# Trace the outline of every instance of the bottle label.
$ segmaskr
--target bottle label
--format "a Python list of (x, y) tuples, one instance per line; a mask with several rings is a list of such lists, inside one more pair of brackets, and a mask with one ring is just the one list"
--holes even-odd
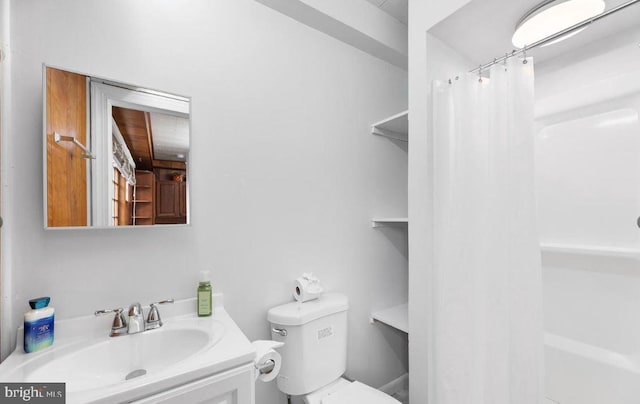
[(54, 337), (54, 315), (33, 321), (24, 321), (24, 351), (28, 353), (37, 351), (46, 347), (52, 345)]
[(207, 316), (211, 315), (212, 311), (211, 292), (209, 289), (204, 291), (198, 291), (198, 316)]

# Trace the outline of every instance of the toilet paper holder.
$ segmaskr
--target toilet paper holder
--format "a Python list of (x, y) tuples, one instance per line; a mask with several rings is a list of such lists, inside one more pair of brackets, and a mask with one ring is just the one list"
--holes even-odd
[(253, 365), (256, 370), (255, 374), (255, 381), (259, 380), (263, 382), (269, 382), (275, 379), (280, 371), (281, 363), (281, 356), (275, 349), (284, 346), (283, 342), (268, 340), (260, 340), (254, 341), (252, 343), (256, 351)]
[(272, 372), (275, 367), (275, 361), (273, 360), (268, 360), (256, 366), (257, 369), (260, 374), (268, 374)]

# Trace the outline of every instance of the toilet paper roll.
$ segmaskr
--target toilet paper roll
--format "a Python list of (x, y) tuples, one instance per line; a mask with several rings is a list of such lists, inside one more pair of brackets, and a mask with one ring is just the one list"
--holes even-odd
[(254, 363), (256, 370), (254, 379), (264, 382), (268, 382), (274, 380), (277, 376), (280, 370), (282, 363), (282, 359), (279, 353), (275, 349), (285, 345), (281, 342), (266, 340), (253, 341), (252, 344), (256, 350), (256, 353)]
[(298, 278), (294, 281), (294, 290), (293, 295), (294, 299), (301, 302), (305, 302), (311, 300), (319, 298), (322, 294), (324, 290), (319, 281), (313, 274), (302, 274), (304, 275)]

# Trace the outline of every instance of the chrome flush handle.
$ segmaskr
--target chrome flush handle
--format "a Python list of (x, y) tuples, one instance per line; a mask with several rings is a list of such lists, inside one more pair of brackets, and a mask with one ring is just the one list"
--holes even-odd
[(276, 328), (272, 328), (272, 333), (277, 334), (281, 336), (286, 337), (287, 335), (287, 331), (286, 329)]

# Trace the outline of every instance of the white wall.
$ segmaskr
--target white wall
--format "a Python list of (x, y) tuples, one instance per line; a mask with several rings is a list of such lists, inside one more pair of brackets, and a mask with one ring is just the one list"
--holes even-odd
[[(10, 109), (11, 73), (8, 55), (10, 52), (10, 27), (11, 23), (10, 12), (10, 0), (0, 0), (0, 52), (3, 52), (0, 56), (0, 143), (0, 151), (5, 150), (5, 143), (3, 140), (11, 119)], [(11, 277), (9, 271), (2, 272), (2, 267), (5, 262), (0, 262), (0, 274), (10, 276), (2, 276), (0, 282), (0, 359), (4, 357), (5, 347), (5, 341), (10, 343), (12, 333), (8, 330), (13, 327), (5, 326), (10, 323), (10, 316), (5, 315), (10, 309), (7, 296), (11, 290)], [(2, 240), (4, 232), (0, 232), (0, 258), (6, 254), (6, 249), (2, 249)], [(4, 204), (0, 203), (0, 213), (4, 216)], [(0, 188), (0, 200), (2, 200), (4, 195), (4, 188)], [(0, 162), (4, 161), (4, 157), (0, 157)]]
[[(124, 306), (134, 301), (145, 303), (166, 297), (183, 298), (194, 295), (199, 270), (211, 269), (214, 289), (225, 293), (226, 308), (250, 339), (268, 338), (267, 308), (290, 300), (291, 281), (304, 271), (313, 271), (323, 280), (327, 289), (346, 292), (351, 300), (348, 375), (377, 387), (406, 372), (406, 336), (368, 322), (369, 310), (406, 300), (406, 241), (372, 229), (368, 220), (380, 212), (406, 214), (406, 151), (383, 138), (369, 135), (369, 124), (406, 108), (407, 92), (406, 72), (309, 28), (251, 0), (189, 1), (16, 0), (12, 2), (11, 123), (3, 129), (2, 170), (4, 228), (2, 232), (3, 310), (4, 332), (13, 335), (30, 298), (48, 294), (59, 318), (84, 315), (100, 308)], [(192, 226), (142, 229), (47, 231), (42, 229), (42, 90), (41, 71), (43, 63), (192, 97), (191, 209)], [(258, 387), (258, 404), (272, 404), (282, 399), (273, 385)], [(3, 338), (3, 352), (6, 356), (11, 343)]]
[[(435, 38), (428, 38), (427, 31), (433, 26), (469, 2), (471, 0), (409, 0), (409, 144), (409, 178), (408, 183), (409, 205), (409, 307), (410, 343), (409, 347), (410, 363), (410, 402), (435, 404), (429, 399), (430, 385), (430, 343), (429, 331), (430, 327), (429, 309), (431, 305), (430, 274), (432, 251), (432, 189), (431, 150), (432, 139), (428, 130), (430, 123), (428, 116), (431, 89), (430, 81), (444, 72), (460, 70), (456, 61), (451, 62), (446, 56), (454, 53), (440, 46)], [(428, 43), (435, 45), (428, 48)]]
[(285, 14), (305, 24), (381, 59), (403, 68), (407, 69), (407, 26), (377, 6), (365, 0), (256, 0)]

